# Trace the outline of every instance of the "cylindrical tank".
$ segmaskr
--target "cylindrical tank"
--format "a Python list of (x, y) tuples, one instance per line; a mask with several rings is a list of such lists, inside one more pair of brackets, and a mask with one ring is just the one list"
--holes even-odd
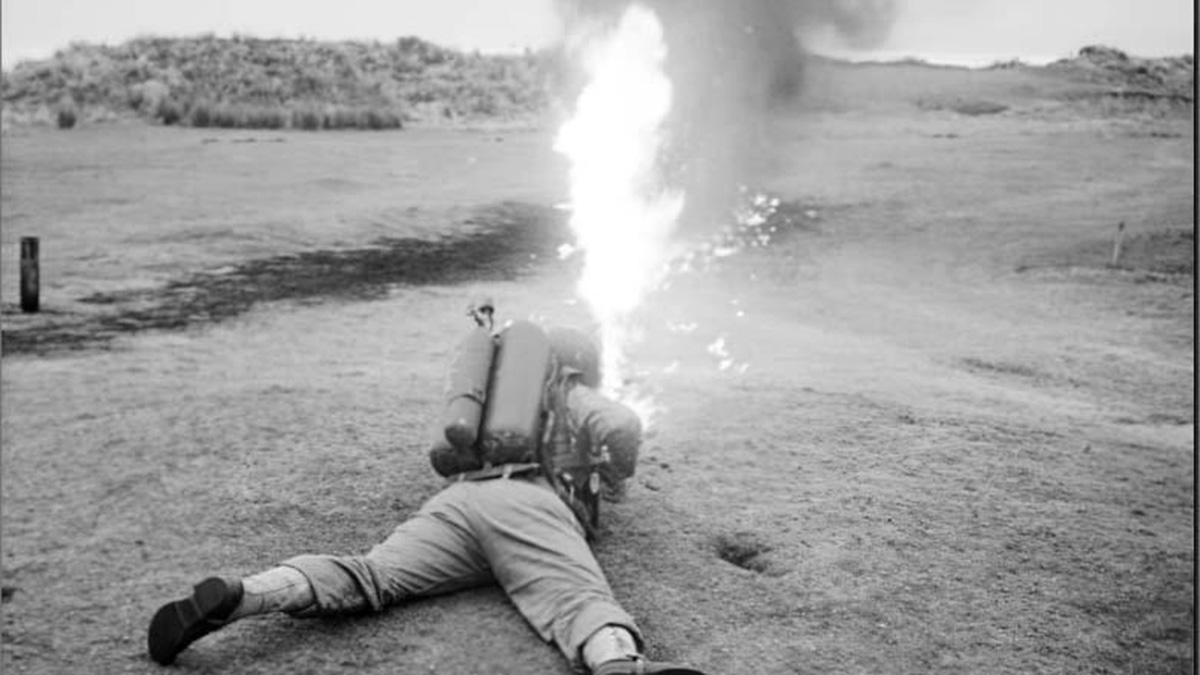
[(482, 459), (492, 465), (507, 463), (536, 461), (537, 450), (543, 414), (543, 396), (551, 360), (551, 348), (548, 338), (541, 328), (529, 321), (516, 321), (505, 328), (500, 334), (487, 400), (479, 445)]
[(458, 345), (448, 371), (445, 388), (445, 406), (442, 418), (442, 426), (445, 437), (453, 447), (461, 451), (473, 450), (479, 437), (480, 428), (487, 400), (489, 378), (493, 364), (495, 349), (495, 342), (490, 332), (482, 327), (469, 332)]

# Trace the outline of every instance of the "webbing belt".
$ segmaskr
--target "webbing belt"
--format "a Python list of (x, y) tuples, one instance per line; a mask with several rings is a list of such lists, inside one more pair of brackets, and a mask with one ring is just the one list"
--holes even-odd
[(484, 468), (477, 470), (458, 473), (451, 476), (447, 479), (447, 483), (453, 483), (467, 481), (480, 481), (499, 478), (521, 477), (533, 473), (537, 473), (540, 469), (540, 463), (509, 463)]

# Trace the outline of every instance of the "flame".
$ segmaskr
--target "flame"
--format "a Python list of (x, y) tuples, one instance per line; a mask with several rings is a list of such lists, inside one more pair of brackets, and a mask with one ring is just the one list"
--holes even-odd
[(625, 10), (614, 32), (587, 43), (584, 66), (589, 79), (577, 101), (573, 116), (560, 129), (553, 147), (569, 159), (570, 224), (584, 260), (577, 290), (598, 324), (602, 353), (602, 375), (606, 391), (643, 412), (654, 408), (645, 395), (632, 391), (629, 350), (640, 334), (633, 313), (661, 280), (667, 268), (669, 239), (684, 203), (683, 193), (665, 187), (659, 169), (659, 155), (664, 146), (664, 124), (672, 104), (672, 86), (663, 69), (666, 53), (662, 26), (654, 12), (637, 4)]

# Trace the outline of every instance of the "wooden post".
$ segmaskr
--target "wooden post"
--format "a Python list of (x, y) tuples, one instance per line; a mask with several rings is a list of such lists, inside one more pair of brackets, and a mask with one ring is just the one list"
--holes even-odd
[(1121, 221), (1118, 226), (1117, 232), (1114, 241), (1112, 257), (1110, 265), (1111, 267), (1115, 267), (1118, 265), (1124, 236), (1125, 223)]
[(34, 313), (39, 311), (39, 241), (37, 237), (21, 237), (20, 267), (20, 305), (23, 312)]

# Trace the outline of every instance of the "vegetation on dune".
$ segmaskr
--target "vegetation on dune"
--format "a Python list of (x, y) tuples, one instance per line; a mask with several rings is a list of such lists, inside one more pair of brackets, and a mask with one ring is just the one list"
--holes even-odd
[(915, 59), (882, 62), (868, 61), (851, 63), (823, 58), (810, 59), (805, 74), (805, 89), (801, 96), (802, 108), (827, 111), (868, 110), (894, 113), (911, 105), (923, 112), (977, 116), (1008, 114), (1020, 116), (1072, 115), (1084, 118), (1173, 118), (1191, 116), (1194, 97), (1194, 63), (1192, 55), (1155, 58), (1137, 58), (1110, 47), (1092, 46), (1081, 49), (1075, 56), (1041, 66), (1014, 60), (996, 62), (982, 69), (932, 64)]
[(1188, 101), (1194, 99), (1194, 59), (1192, 55), (1157, 58), (1144, 58), (1132, 57), (1119, 50), (1109, 47), (1095, 45), (1082, 48), (1076, 57), (1055, 62), (1049, 65), (1050, 69), (1064, 71), (1095, 83), (1132, 90), (1139, 90), (1163, 96), (1175, 96)]
[(488, 118), (524, 118), (546, 106), (546, 58), (539, 54), (501, 55), (466, 54), (407, 36), (391, 43), (323, 42), (305, 39), (269, 39), (205, 36), (185, 38), (138, 38), (117, 46), (75, 43), (44, 61), (22, 62), (4, 74), (0, 88), (7, 118), (49, 118), (68, 108), (88, 119), (136, 117), (168, 124), (223, 127), (324, 129), (339, 128), (393, 129), (408, 121), (437, 121)]
[[(409, 123), (434, 124), (485, 120), (530, 121), (549, 109), (552, 88), (566, 84), (567, 70), (556, 51), (505, 55), (467, 54), (408, 36), (392, 42), (327, 42), (305, 39), (222, 38), (209, 35), (184, 38), (141, 37), (117, 46), (76, 43), (45, 60), (19, 63), (0, 78), (4, 124), (38, 122), (63, 128), (106, 119), (137, 118), (163, 124), (208, 127), (320, 130), (325, 129), (394, 129)], [(1073, 57), (1040, 67), (1013, 61), (994, 64), (979, 73), (996, 81), (995, 95), (1008, 87), (1071, 104), (1087, 114), (1171, 114), (1192, 109), (1194, 94), (1193, 56), (1148, 59), (1133, 57), (1110, 47), (1088, 46)], [(898, 62), (854, 64), (814, 56), (803, 76), (835, 83), (833, 89), (809, 86), (801, 95), (813, 107), (848, 108), (862, 102), (844, 82), (863, 79), (863, 69), (886, 69), (889, 74), (881, 81), (871, 80), (867, 99), (902, 101), (926, 111), (948, 110), (968, 115), (993, 115), (1019, 105), (1021, 101), (962, 98), (958, 75), (968, 74), (963, 68), (931, 65), (914, 58)], [(841, 92), (831, 102), (828, 91)]]
[(1119, 50), (1104, 46), (1086, 46), (1075, 57), (1054, 62), (1045, 67), (1045, 72), (1084, 84), (1088, 88), (1064, 93), (1064, 97), (1075, 103), (1087, 105), (1100, 114), (1121, 115), (1132, 113), (1147, 113), (1153, 115), (1169, 115), (1182, 111), (1190, 113), (1194, 104), (1195, 87), (1194, 76), (1194, 57), (1190, 55), (1156, 58), (1140, 58), (1130, 56)]

